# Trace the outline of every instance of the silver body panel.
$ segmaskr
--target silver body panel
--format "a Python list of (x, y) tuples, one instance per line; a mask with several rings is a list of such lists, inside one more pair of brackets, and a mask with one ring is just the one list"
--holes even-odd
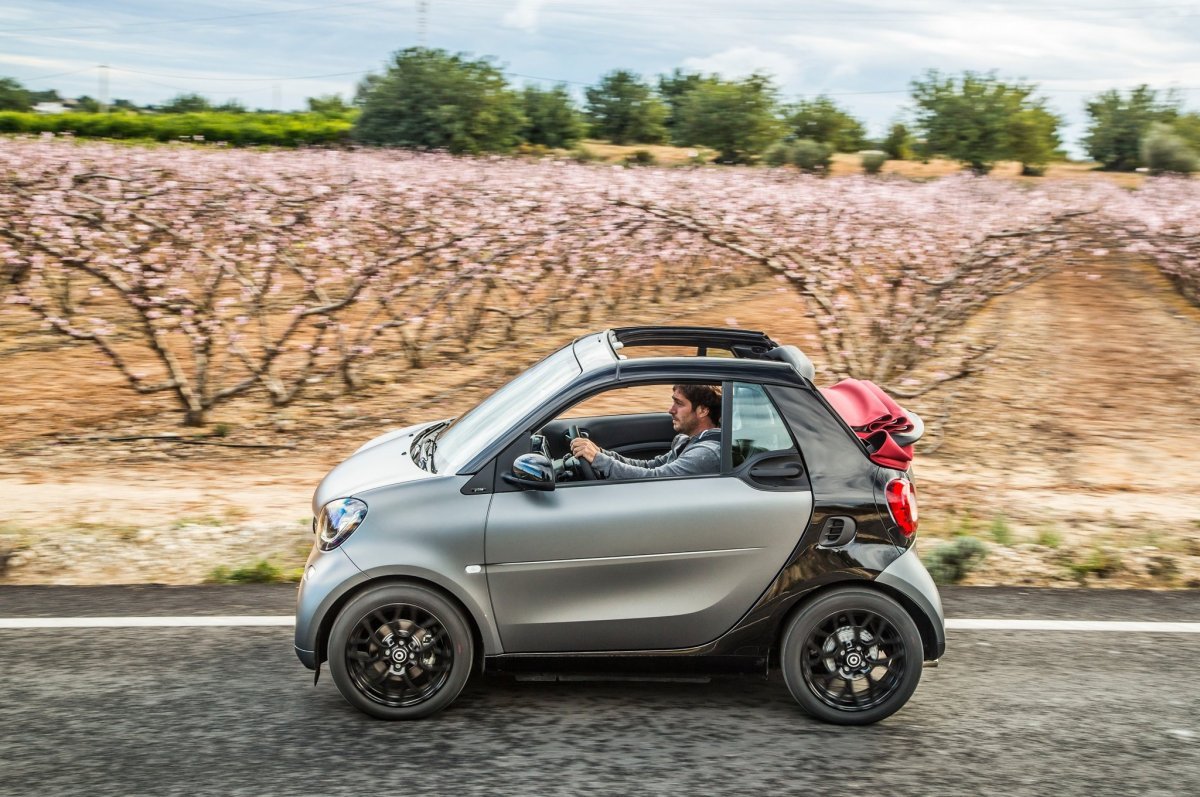
[(614, 483), (598, 482), (560, 487), (554, 491), (495, 494), (488, 518), (486, 550), (487, 579), (505, 652), (658, 650), (694, 647), (711, 641), (736, 624), (786, 562), (812, 513), (810, 492), (763, 492), (732, 476)]
[(434, 475), (418, 467), (411, 459), (409, 451), (415, 435), (432, 424), (423, 423), (382, 435), (361, 446), (353, 455), (332, 469), (324, 478), (314, 492), (312, 503), (314, 517), (325, 504), (334, 499), (356, 496), (366, 491), (380, 487), (428, 479)]
[(314, 546), (306, 563), (305, 572), (298, 590), (296, 620), (294, 635), (296, 653), (307, 667), (316, 667), (319, 624), (341, 595), (367, 581), (361, 571), (340, 548), (325, 552)]
[(367, 515), (361, 526), (340, 547), (369, 579), (396, 577), (415, 578), (433, 583), (459, 601), (479, 626), (485, 654), (491, 655), (501, 650), (492, 615), (485, 573), (468, 573), (466, 567), (484, 562), (484, 531), (488, 508), (493, 495), (463, 495), (461, 489), (470, 477), (435, 475), (427, 479), (379, 488), (355, 495), (369, 505)]
[[(316, 645), (317, 625), (328, 610), (355, 589), (371, 580), (389, 578), (415, 578), (433, 583), (457, 599), (478, 624), (485, 654), (502, 652), (492, 616), (484, 574), (467, 574), (466, 567), (483, 564), (483, 535), (490, 495), (463, 495), (460, 490), (470, 477), (429, 473), (413, 463), (409, 452), (414, 436), (432, 424), (424, 423), (376, 437), (328, 473), (315, 491), (312, 503), (314, 515), (330, 500), (354, 496), (367, 503), (367, 515), (359, 528), (336, 550), (324, 553), (315, 548), (308, 562), (319, 566), (314, 578), (302, 583), (297, 615), (296, 645), (298, 652)], [(352, 567), (322, 568), (320, 564), (330, 557), (350, 563)]]

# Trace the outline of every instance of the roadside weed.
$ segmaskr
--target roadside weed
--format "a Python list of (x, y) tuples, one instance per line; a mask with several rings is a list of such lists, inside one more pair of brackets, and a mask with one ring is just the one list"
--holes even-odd
[(1035, 539), (1035, 544), (1045, 547), (1055, 549), (1061, 546), (1063, 541), (1062, 536), (1056, 528), (1050, 524), (1045, 524), (1038, 527)]
[(972, 536), (959, 536), (951, 541), (939, 544), (927, 554), (921, 557), (934, 581), (940, 585), (955, 584), (960, 582), (986, 558), (988, 546), (982, 541)]
[(1010, 546), (1014, 543), (1014, 535), (1012, 530), (1003, 514), (998, 514), (993, 520), (989, 529), (989, 532), (994, 542), (1001, 545)]
[(1091, 575), (1103, 579), (1114, 575), (1122, 569), (1123, 563), (1119, 552), (1110, 548), (1095, 547), (1082, 558), (1071, 561), (1067, 564), (1067, 568), (1082, 585), (1086, 580), (1087, 576)]
[(223, 566), (218, 566), (211, 571), (205, 583), (216, 584), (275, 583), (281, 583), (298, 581), (303, 569), (290, 569), (285, 571), (265, 560), (259, 560), (258, 562), (233, 569)]

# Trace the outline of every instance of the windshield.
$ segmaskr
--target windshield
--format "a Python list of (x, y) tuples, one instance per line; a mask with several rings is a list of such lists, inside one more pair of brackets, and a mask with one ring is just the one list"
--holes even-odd
[(572, 346), (568, 346), (552, 354), (498, 390), (443, 431), (437, 439), (434, 459), (438, 472), (455, 473), (488, 443), (514, 423), (532, 412), (566, 386), (582, 372), (572, 350)]

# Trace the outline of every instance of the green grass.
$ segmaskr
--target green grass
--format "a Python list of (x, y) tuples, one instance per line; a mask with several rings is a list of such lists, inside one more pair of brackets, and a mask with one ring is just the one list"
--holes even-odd
[(214, 506), (217, 511), (203, 514), (180, 516), (171, 521), (168, 527), (172, 530), (177, 530), (187, 526), (226, 526), (235, 525), (249, 518), (251, 513), (243, 507), (231, 504)]
[(0, 535), (22, 536), (27, 530), (23, 527), (16, 524), (8, 520), (0, 520)]
[(224, 566), (218, 566), (211, 571), (205, 583), (216, 584), (277, 583), (298, 582), (302, 573), (302, 568), (284, 570), (266, 560), (259, 560), (258, 562), (232, 569)]
[(921, 558), (934, 581), (941, 585), (958, 584), (987, 557), (987, 548), (984, 542), (972, 536), (959, 536), (949, 541), (939, 544)]
[(1058, 548), (1062, 545), (1063, 539), (1061, 533), (1052, 525), (1046, 524), (1038, 527), (1035, 539), (1035, 544), (1054, 549)]
[(23, 546), (39, 540), (54, 539), (63, 539), (84, 534), (100, 537), (116, 537), (124, 541), (133, 541), (143, 527), (127, 524), (86, 521), (75, 519), (56, 522), (48, 526), (26, 526), (8, 521), (0, 521), (0, 536), (15, 538)]
[(960, 516), (956, 514), (953, 518), (951, 528), (955, 537), (976, 537), (976, 518), (972, 512), (968, 511)]
[(1011, 546), (1015, 539), (1012, 529), (1009, 525), (1005, 516), (1001, 514), (996, 516), (993, 520), (989, 528), (989, 533), (993, 541), (1000, 545)]
[(177, 530), (189, 526), (220, 526), (225, 525), (226, 521), (221, 517), (214, 515), (198, 515), (194, 516), (184, 516), (174, 519), (168, 527), (172, 530)]
[(962, 511), (954, 510), (947, 513), (940, 513), (933, 517), (923, 517), (921, 523), (921, 532), (928, 537), (943, 539), (965, 536), (976, 536), (976, 518), (971, 510)]
[(1102, 579), (1114, 575), (1122, 569), (1123, 563), (1119, 553), (1113, 549), (1094, 547), (1083, 558), (1072, 561), (1067, 564), (1067, 568), (1081, 584), (1090, 574)]

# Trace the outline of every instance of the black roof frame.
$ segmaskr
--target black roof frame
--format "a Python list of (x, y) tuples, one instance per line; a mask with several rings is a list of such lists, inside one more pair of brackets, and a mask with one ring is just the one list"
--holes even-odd
[(623, 346), (695, 346), (702, 357), (709, 347), (728, 349), (741, 358), (759, 358), (768, 351), (778, 348), (779, 344), (767, 336), (764, 332), (729, 328), (690, 326), (641, 326), (615, 328), (611, 330), (612, 337)]

